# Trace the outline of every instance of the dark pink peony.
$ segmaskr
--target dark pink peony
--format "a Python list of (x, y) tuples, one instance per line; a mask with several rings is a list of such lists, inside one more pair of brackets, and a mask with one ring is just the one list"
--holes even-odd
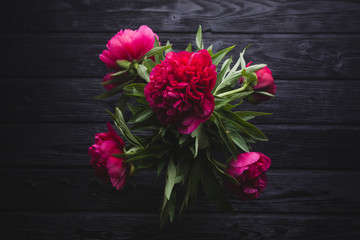
[(138, 60), (143, 57), (146, 53), (154, 47), (155, 36), (158, 40), (159, 38), (148, 26), (144, 25), (139, 28), (139, 29), (134, 31), (129, 29), (122, 30), (119, 32), (108, 41), (107, 46), (108, 50), (104, 50), (100, 56), (100, 58), (106, 65), (110, 69), (119, 70), (119, 68), (115, 61), (120, 60), (125, 60), (129, 61)]
[(91, 155), (92, 159), (90, 162), (96, 170), (96, 175), (102, 179), (106, 181), (111, 181), (112, 185), (117, 189), (122, 189), (125, 182), (127, 176), (128, 164), (124, 163), (123, 159), (112, 156), (114, 154), (118, 154), (123, 153), (124, 144), (123, 140), (119, 137), (108, 121), (107, 125), (109, 133), (99, 133), (95, 135), (95, 144), (89, 148), (89, 155)]
[(238, 196), (244, 200), (256, 199), (265, 188), (267, 184), (266, 172), (270, 166), (271, 162), (270, 158), (259, 152), (250, 152), (248, 153), (243, 153), (238, 155), (237, 160), (232, 159), (229, 164), (228, 169), (225, 171), (236, 179), (237, 179), (240, 184), (236, 184), (225, 180), (224, 184), (226, 188), (229, 192)]
[[(274, 95), (276, 91), (276, 87), (274, 83), (274, 81), (271, 70), (267, 67), (265, 67), (255, 72), (257, 76), (258, 81), (256, 86), (252, 87), (254, 91), (261, 91), (269, 93)], [(257, 104), (263, 101), (267, 101), (273, 97), (262, 94), (256, 93), (251, 94), (253, 95), (248, 96), (246, 100), (251, 103)], [(252, 63), (253, 62), (249, 62), (245, 67), (249, 67)], [(240, 78), (240, 83), (244, 82), (244, 78)]]
[(150, 81), (145, 88), (145, 96), (152, 109), (157, 115), (160, 122), (165, 125), (172, 124), (176, 124), (179, 131), (184, 134), (188, 134), (194, 131), (200, 124), (208, 119), (214, 110), (214, 98), (211, 92), (215, 85), (217, 77), (216, 66), (212, 64), (211, 57), (207, 50), (201, 50), (195, 53), (183, 51), (178, 53), (172, 52), (167, 53), (164, 61), (160, 64), (155, 66), (150, 74)]

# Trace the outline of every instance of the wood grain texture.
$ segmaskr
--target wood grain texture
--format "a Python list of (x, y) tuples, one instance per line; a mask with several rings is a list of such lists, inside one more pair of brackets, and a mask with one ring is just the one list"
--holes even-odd
[[(232, 50), (232, 55), (237, 59), (240, 51), (250, 43), (254, 46), (249, 48), (245, 57), (247, 61), (254, 61), (254, 63), (267, 63), (272, 70), (275, 79), (297, 79), (301, 80), (314, 79), (338, 80), (351, 79), (359, 79), (355, 74), (360, 64), (360, 48), (358, 42), (360, 34), (290, 34), (215, 34), (209, 33), (204, 35), (206, 47), (214, 42), (214, 52), (233, 45), (238, 45)], [(2, 72), (0, 76), (17, 77), (103, 77), (107, 71), (98, 57), (113, 34), (101, 33), (56, 33), (32, 34), (3, 34), (0, 40), (0, 50), (5, 58), (0, 58), (0, 63), (2, 67)], [(174, 45), (175, 51), (184, 50), (189, 42), (195, 42), (195, 31), (190, 34), (164, 33), (158, 34), (161, 41), (170, 40)]]
[[(90, 169), (20, 169), (5, 168), (0, 170), (0, 178), (3, 183), (0, 187), (2, 194), (0, 201), (0, 210), (38, 210), (79, 211), (92, 210), (101, 211), (105, 210), (113, 212), (117, 211), (142, 213), (149, 212), (157, 213), (162, 201), (164, 188), (164, 175), (157, 178), (155, 172), (143, 172), (136, 175), (132, 180), (136, 185), (135, 189), (128, 183), (122, 192), (116, 190), (110, 184), (106, 184), (94, 176), (94, 170)], [(266, 189), (256, 201), (244, 202), (235, 197), (230, 197), (230, 202), (236, 212), (269, 213), (350, 214), (360, 214), (360, 191), (355, 180), (359, 177), (360, 171), (288, 170), (269, 170), (267, 174), (268, 178), (268, 185)], [(198, 202), (190, 212), (222, 212), (208, 200), (205, 196), (201, 195)], [(178, 198), (180, 202), (183, 196), (180, 191)]]
[[(93, 78), (5, 78), (6, 85), (4, 93), (0, 95), (0, 107), (5, 114), (0, 115), (0, 122), (102, 122), (109, 118), (104, 109), (113, 109), (119, 97), (98, 101), (93, 98), (106, 90), (100, 84), (101, 79)], [(276, 80), (277, 89), (276, 97), (271, 100), (258, 105), (244, 103), (237, 109), (267, 112), (273, 112), (273, 116), (262, 117), (254, 119), (253, 123), (283, 124), (360, 124), (360, 111), (358, 107), (360, 103), (360, 81), (339, 81), (326, 81)]]
[[(282, 33), (335, 32), (339, 33), (354, 32), (359, 32), (360, 19), (359, 15), (360, 5), (358, 1), (323, 0), (319, 1), (307, 1), (303, 0), (291, 1), (253, 1), (249, 0), (243, 1), (238, 0), (214, 1), (199, 0), (193, 1), (189, 0), (183, 1), (152, 1), (148, 0), (126, 1), (117, 1), (113, 0), (107, 1), (90, 0), (84, 1), (44, 0), (28, 1), (24, 0), (12, 1), (6, 6), (1, 9), (0, 20), (7, 22), (3, 30), (7, 32), (32, 31), (45, 31), (87, 32), (104, 31), (113, 32), (125, 28), (135, 29), (144, 24), (150, 25), (155, 31), (164, 32), (196, 31), (197, 26), (201, 24), (206, 31), (221, 32), (257, 32)], [(19, 5), (24, 6), (19, 9)]]
[(234, 239), (249, 240), (272, 239), (295, 239), (324, 240), (333, 239), (352, 240), (359, 236), (357, 229), (360, 222), (359, 217), (347, 216), (332, 216), (304, 215), (298, 214), (294, 215), (252, 214), (237, 214), (233, 216), (227, 216), (216, 214), (187, 214), (178, 219), (175, 219), (175, 223), (166, 225), (164, 229), (159, 229), (159, 217), (155, 214), (139, 214), (94, 212), (68, 213), (48, 212), (44, 213), (30, 212), (31, 213), (0, 214), (0, 218), (8, 220), (0, 226), (0, 230), (7, 239), (42, 239), (46, 240), (55, 239), (126, 239), (201, 239), (205, 240), (214, 239)]
[[(0, 3), (0, 52), (1, 112), (0, 119), (0, 237), (6, 239), (242, 239), (349, 239), (354, 240), (360, 236), (360, 191), (358, 185), (360, 173), (360, 107), (360, 80), (358, 73), (360, 62), (360, 2), (353, 0), (293, 0), (213, 0), (178, 0), (174, 1), (154, 0), (33, 0), (5, 0)], [(242, 202), (234, 197), (229, 198), (236, 211), (235, 215), (224, 214), (202, 194), (196, 206), (163, 230), (159, 229), (159, 209), (163, 195), (164, 177), (156, 178), (153, 172), (143, 172), (131, 179), (137, 184), (136, 190), (128, 183), (122, 193), (95, 177), (87, 155), (88, 148), (94, 141), (94, 133), (105, 131), (108, 118), (102, 108), (112, 108), (115, 99), (100, 101), (92, 99), (104, 90), (98, 83), (108, 71), (98, 57), (111, 37), (122, 28), (136, 29), (143, 24), (150, 26), (159, 36), (163, 44), (170, 39), (176, 51), (184, 49), (190, 41), (194, 44), (196, 30), (200, 23), (203, 27), (206, 47), (213, 42), (215, 51), (236, 44), (231, 56), (236, 57), (247, 44), (254, 44), (246, 53), (245, 60), (257, 63), (267, 63), (272, 70), (278, 87), (277, 97), (266, 103), (256, 106), (244, 104), (245, 109), (274, 112), (273, 116), (264, 117), (254, 121), (270, 138), (270, 142), (254, 144), (254, 151), (260, 151), (271, 157), (272, 165), (268, 173), (268, 186), (257, 201)]]
[[(306, 125), (302, 126), (292, 125), (257, 125), (269, 138), (270, 142), (258, 142), (253, 145), (253, 151), (257, 151), (262, 152), (272, 158), (272, 168), (329, 169), (360, 169), (360, 150), (358, 147), (358, 140), (360, 137), (360, 129), (357, 125), (353, 126), (340, 126)], [(90, 158), (87, 154), (89, 146), (94, 143), (94, 133), (107, 132), (104, 118), (104, 123), (96, 124), (85, 123), (73, 124), (64, 124), (60, 123), (46, 124), (1, 124), (0, 153), (0, 166), (88, 166)]]

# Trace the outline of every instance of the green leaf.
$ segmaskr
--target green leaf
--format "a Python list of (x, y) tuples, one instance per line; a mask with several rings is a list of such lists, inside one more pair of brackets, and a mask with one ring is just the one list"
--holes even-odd
[(220, 71), (217, 75), (217, 80), (215, 85), (212, 91), (213, 94), (215, 90), (215, 88), (216, 90), (221, 82), (222, 82), (225, 75), (226, 74), (227, 74), (230, 68), (230, 64), (232, 63), (232, 57), (228, 58), (230, 59), (225, 60)]
[(126, 60), (117, 60), (116, 63), (121, 69), (126, 69), (126, 70), (130, 68), (128, 67), (130, 67), (132, 63)]
[(190, 172), (189, 177), (188, 175), (187, 186), (185, 196), (183, 201), (182, 204), (180, 212), (183, 212), (187, 206), (191, 204), (191, 202), (195, 202), (197, 198), (197, 190), (203, 170), (203, 163), (201, 158), (196, 158), (195, 160), (194, 158), (194, 163)]
[(129, 97), (125, 94), (121, 94), (121, 95), (118, 101), (118, 105), (119, 109), (123, 112), (125, 108), (127, 101), (128, 103), (128, 99)]
[(189, 138), (189, 134), (181, 134), (179, 140), (179, 145), (181, 145), (185, 143)]
[(199, 50), (204, 49), (204, 45), (202, 37), (202, 29), (200, 24), (196, 35), (196, 44)]
[(246, 46), (240, 54), (240, 59), (241, 67), (243, 70), (246, 66), (246, 63), (244, 59), (244, 55), (247, 49), (248, 48), (253, 44), (248, 44), (250, 45)]
[(136, 162), (136, 168), (139, 169), (145, 169), (152, 168), (154, 166), (155, 162), (151, 159), (145, 158), (145, 159), (144, 158), (140, 159), (140, 160)]
[(245, 121), (241, 117), (234, 113), (230, 111), (223, 111), (224, 117), (225, 117), (227, 121), (231, 122), (234, 126), (242, 132), (253, 138), (257, 140), (264, 141), (268, 141), (268, 139), (257, 127), (250, 123)]
[[(162, 53), (160, 53), (155, 55), (154, 56), (155, 62), (156, 64), (160, 64), (161, 62), (162, 59), (163, 61), (164, 57)], [(155, 36), (154, 39), (154, 47), (159, 47), (160, 45), (160, 44), (157, 38)]]
[(176, 176), (176, 167), (172, 159), (171, 158), (168, 164), (167, 175), (165, 190), (165, 196), (169, 201), (170, 199), (171, 193), (173, 188), (175, 184)]
[(171, 222), (172, 222), (175, 215), (176, 201), (176, 192), (174, 191), (173, 190), (170, 199), (169, 201), (165, 196), (164, 196), (162, 208), (160, 216), (160, 226), (162, 229), (165, 223), (166, 223), (168, 218), (169, 218)]
[(215, 117), (214, 123), (216, 124), (219, 133), (221, 138), (227, 147), (231, 154), (233, 158), (236, 158), (238, 153), (236, 147), (233, 142), (229, 135), (228, 131), (225, 128), (221, 120), (221, 117), (216, 112), (212, 112)]
[(125, 153), (121, 153), (119, 154), (111, 154), (113, 155), (110, 155), (118, 158), (123, 159), (127, 156), (126, 155)]
[(147, 119), (153, 115), (154, 113), (150, 107), (151, 106), (147, 106), (146, 108), (140, 111), (136, 112), (136, 114), (131, 117), (128, 122), (129, 124), (141, 122)]
[(159, 176), (161, 172), (164, 167), (165, 164), (165, 160), (164, 159), (160, 159), (157, 163), (157, 173), (156, 173), (158, 178), (158, 176)]
[(194, 138), (195, 138), (195, 145), (194, 154), (194, 158), (196, 158), (199, 149), (203, 149), (209, 146), (209, 144), (208, 137), (202, 123), (191, 133), (191, 137)]
[(127, 158), (125, 162), (131, 162), (135, 161), (139, 159), (150, 158), (155, 158), (160, 159), (164, 157), (170, 150), (169, 146), (165, 144), (160, 144), (158, 145), (152, 146), (148, 146), (145, 148), (139, 151)]
[(137, 111), (138, 111), (137, 106), (131, 105), (133, 104), (128, 103), (127, 105), (129, 109), (133, 116), (134, 115), (135, 115)]
[(138, 75), (142, 78), (147, 82), (150, 82), (148, 68), (143, 65), (141, 63), (138, 67), (137, 71)]
[(242, 99), (249, 95), (253, 93), (253, 91), (246, 91), (248, 92), (243, 92), (237, 93), (230, 95), (227, 96), (222, 98), (221, 97), (217, 97), (215, 100), (215, 109), (218, 110), (225, 106), (226, 105), (232, 102), (236, 101), (240, 99)]
[(225, 125), (229, 132), (229, 135), (232, 141), (241, 149), (246, 152), (248, 152), (250, 151), (246, 143), (246, 142), (239, 132), (237, 128), (232, 126), (229, 124), (225, 123)]
[(145, 98), (144, 91), (144, 87), (145, 89), (146, 84), (142, 83), (132, 83), (123, 88), (127, 95), (136, 97)]
[(266, 64), (257, 64), (255, 65), (250, 65), (250, 66), (245, 68), (245, 71), (248, 72), (255, 72), (267, 66)]
[(183, 181), (184, 184), (184, 180), (187, 176), (190, 171), (191, 164), (193, 160), (188, 158), (182, 154), (179, 161), (178, 162), (176, 168), (177, 168), (176, 172), (177, 171), (176, 183), (178, 183), (182, 181)]
[(261, 91), (254, 91), (254, 93), (262, 94), (267, 96), (274, 97), (276, 96), (267, 92)]
[(133, 155), (137, 153), (143, 149), (138, 146), (134, 146), (132, 147), (128, 150), (124, 151), (126, 152), (126, 155)]
[(213, 158), (212, 157), (209, 150), (205, 152), (209, 161), (217, 171), (220, 175), (222, 178), (227, 179), (227, 180), (236, 184), (239, 184), (238, 180), (233, 177), (225, 172), (223, 169), (227, 168), (226, 167), (225, 165), (219, 162)]
[(242, 117), (240, 118), (251, 116), (261, 116), (272, 115), (272, 113), (257, 112), (251, 111), (236, 111), (238, 112), (234, 112), (237, 116)]
[(236, 45), (229, 47), (220, 51), (214, 55), (212, 57), (212, 61), (214, 65), (218, 65), (228, 52), (232, 50), (235, 46)]
[(150, 59), (144, 59), (143, 63), (142, 63), (148, 70), (148, 72), (152, 72), (150, 71), (157, 65)]
[[(170, 48), (165, 50), (164, 52), (165, 54), (169, 52), (172, 52), (173, 51), (172, 47), (170, 47)], [(167, 41), (166, 46), (171, 46), (172, 46), (169, 41)]]
[(116, 76), (109, 80), (105, 82), (101, 82), (102, 85), (115, 84), (120, 84), (127, 81), (132, 80), (134, 80), (136, 76), (137, 75), (131, 74), (127, 73), (129, 74), (118, 76)]
[(231, 213), (233, 213), (233, 209), (231, 205), (229, 203), (226, 197), (224, 189), (217, 179), (213, 171), (206, 165), (204, 172), (201, 177), (201, 181), (202, 187), (205, 193), (208, 197), (211, 200), (222, 210)]
[(122, 70), (115, 73), (111, 74), (112, 77), (115, 77), (125, 73), (129, 70), (127, 69), (123, 70)]
[(124, 87), (133, 82), (133, 80), (132, 80), (125, 82), (115, 87), (109, 91), (106, 92), (96, 97), (94, 98), (98, 100), (104, 99), (110, 97), (114, 95), (123, 89)]
[(114, 120), (115, 124), (122, 134), (129, 142), (142, 148), (144, 148), (140, 141), (136, 136), (132, 134), (125, 121), (123, 117), (123, 115), (120, 109), (119, 108), (115, 108), (115, 112), (116, 114)]
[(185, 51), (190, 52), (192, 52), (192, 45), (190, 42), (189, 44), (185, 50)]
[(239, 79), (239, 78), (243, 76), (243, 72), (241, 71), (236, 71), (240, 64), (240, 56), (239, 58), (235, 64), (227, 74), (222, 80), (216, 88), (214, 92), (214, 94), (216, 94), (222, 89), (228, 86), (235, 84)]
[(147, 52), (144, 56), (144, 57), (148, 58), (160, 53), (161, 53), (166, 50), (172, 48), (172, 45), (169, 45), (165, 46), (161, 46), (155, 47)]

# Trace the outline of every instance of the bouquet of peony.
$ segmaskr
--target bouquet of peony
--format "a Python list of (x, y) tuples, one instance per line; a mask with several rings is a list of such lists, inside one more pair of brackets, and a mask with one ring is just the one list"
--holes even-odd
[[(108, 121), (108, 133), (99, 133), (95, 135), (95, 144), (89, 148), (89, 154), (97, 176), (112, 184), (118, 190), (122, 189), (127, 179), (138, 172), (148, 169), (159, 175), (164, 170), (165, 184), (163, 200), (161, 207), (160, 222), (162, 227), (168, 218), (173, 222), (176, 206), (180, 206), (180, 213), (187, 208), (193, 206), (201, 189), (219, 208), (232, 213), (232, 208), (227, 199), (226, 193), (233, 194), (244, 200), (256, 199), (267, 185), (266, 172), (271, 162), (270, 158), (259, 152), (252, 152), (251, 144), (257, 141), (268, 141), (267, 137), (255, 126), (248, 121), (255, 117), (271, 114), (251, 111), (241, 111), (241, 104), (246, 103), (256, 104), (271, 99), (276, 89), (270, 69), (264, 64), (245, 63), (244, 56), (247, 47), (239, 54), (239, 58), (233, 63), (233, 57), (224, 59), (234, 46), (226, 48), (216, 53), (212, 52), (212, 44), (205, 50), (200, 26), (196, 36), (196, 48), (189, 44), (184, 51), (174, 52), (169, 41), (162, 46), (157, 35), (147, 26), (142, 26), (137, 30), (121, 30), (107, 43), (107, 49), (102, 52), (100, 58), (112, 72), (104, 77), (102, 83), (107, 91), (96, 98), (101, 99), (118, 95), (118, 104), (114, 109), (108, 112), (121, 135), (120, 137)], [(180, 197), (181, 201), (176, 204)]]

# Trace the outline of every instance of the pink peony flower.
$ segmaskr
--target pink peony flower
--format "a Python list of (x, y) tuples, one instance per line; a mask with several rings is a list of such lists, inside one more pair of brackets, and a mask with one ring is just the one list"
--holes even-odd
[(123, 153), (124, 144), (123, 140), (119, 137), (108, 121), (107, 125), (109, 133), (99, 133), (95, 135), (95, 144), (89, 148), (89, 155), (91, 155), (92, 159), (90, 162), (96, 170), (96, 175), (102, 179), (106, 181), (111, 181), (112, 185), (117, 189), (123, 188), (127, 175), (127, 171), (129, 167), (127, 163), (124, 163), (123, 159), (112, 156), (114, 154), (118, 154)]
[[(254, 91), (261, 91), (269, 93), (274, 95), (276, 91), (276, 85), (275, 87), (274, 81), (271, 70), (267, 67), (265, 67), (255, 72), (257, 76), (258, 81), (256, 86), (252, 87)], [(251, 94), (253, 95), (248, 96), (246, 100), (251, 103), (255, 104), (259, 103), (263, 101), (266, 101), (272, 98), (271, 96), (267, 96), (263, 94), (255, 93)], [(239, 79), (239, 83), (243, 83), (244, 79), (243, 77)], [(253, 62), (249, 62), (245, 67), (249, 67), (252, 63)]]
[(236, 184), (228, 181), (224, 181), (224, 185), (229, 192), (238, 196), (244, 200), (254, 199), (258, 198), (260, 194), (265, 188), (267, 184), (266, 172), (270, 166), (271, 162), (270, 158), (259, 152), (251, 152), (247, 153), (243, 153), (238, 155), (237, 160), (232, 159), (229, 163), (228, 169), (225, 171), (230, 175), (237, 179), (240, 184)]
[(125, 60), (129, 61), (138, 60), (143, 57), (146, 53), (154, 47), (155, 36), (158, 40), (159, 38), (148, 26), (144, 25), (139, 28), (139, 29), (134, 31), (129, 29), (122, 30), (119, 32), (108, 41), (107, 46), (108, 50), (104, 50), (100, 56), (100, 58), (106, 65), (110, 69), (119, 70), (119, 68), (115, 61), (120, 60)]
[(216, 66), (212, 64), (211, 57), (207, 50), (201, 50), (195, 53), (183, 51), (178, 53), (172, 52), (167, 53), (164, 61), (160, 64), (155, 66), (150, 74), (150, 81), (146, 86), (144, 92), (147, 100), (161, 123), (166, 125), (171, 124), (176, 124), (179, 131), (184, 134), (188, 134), (194, 131), (200, 124), (208, 119), (214, 110), (214, 98), (211, 92), (215, 85), (217, 77)]

